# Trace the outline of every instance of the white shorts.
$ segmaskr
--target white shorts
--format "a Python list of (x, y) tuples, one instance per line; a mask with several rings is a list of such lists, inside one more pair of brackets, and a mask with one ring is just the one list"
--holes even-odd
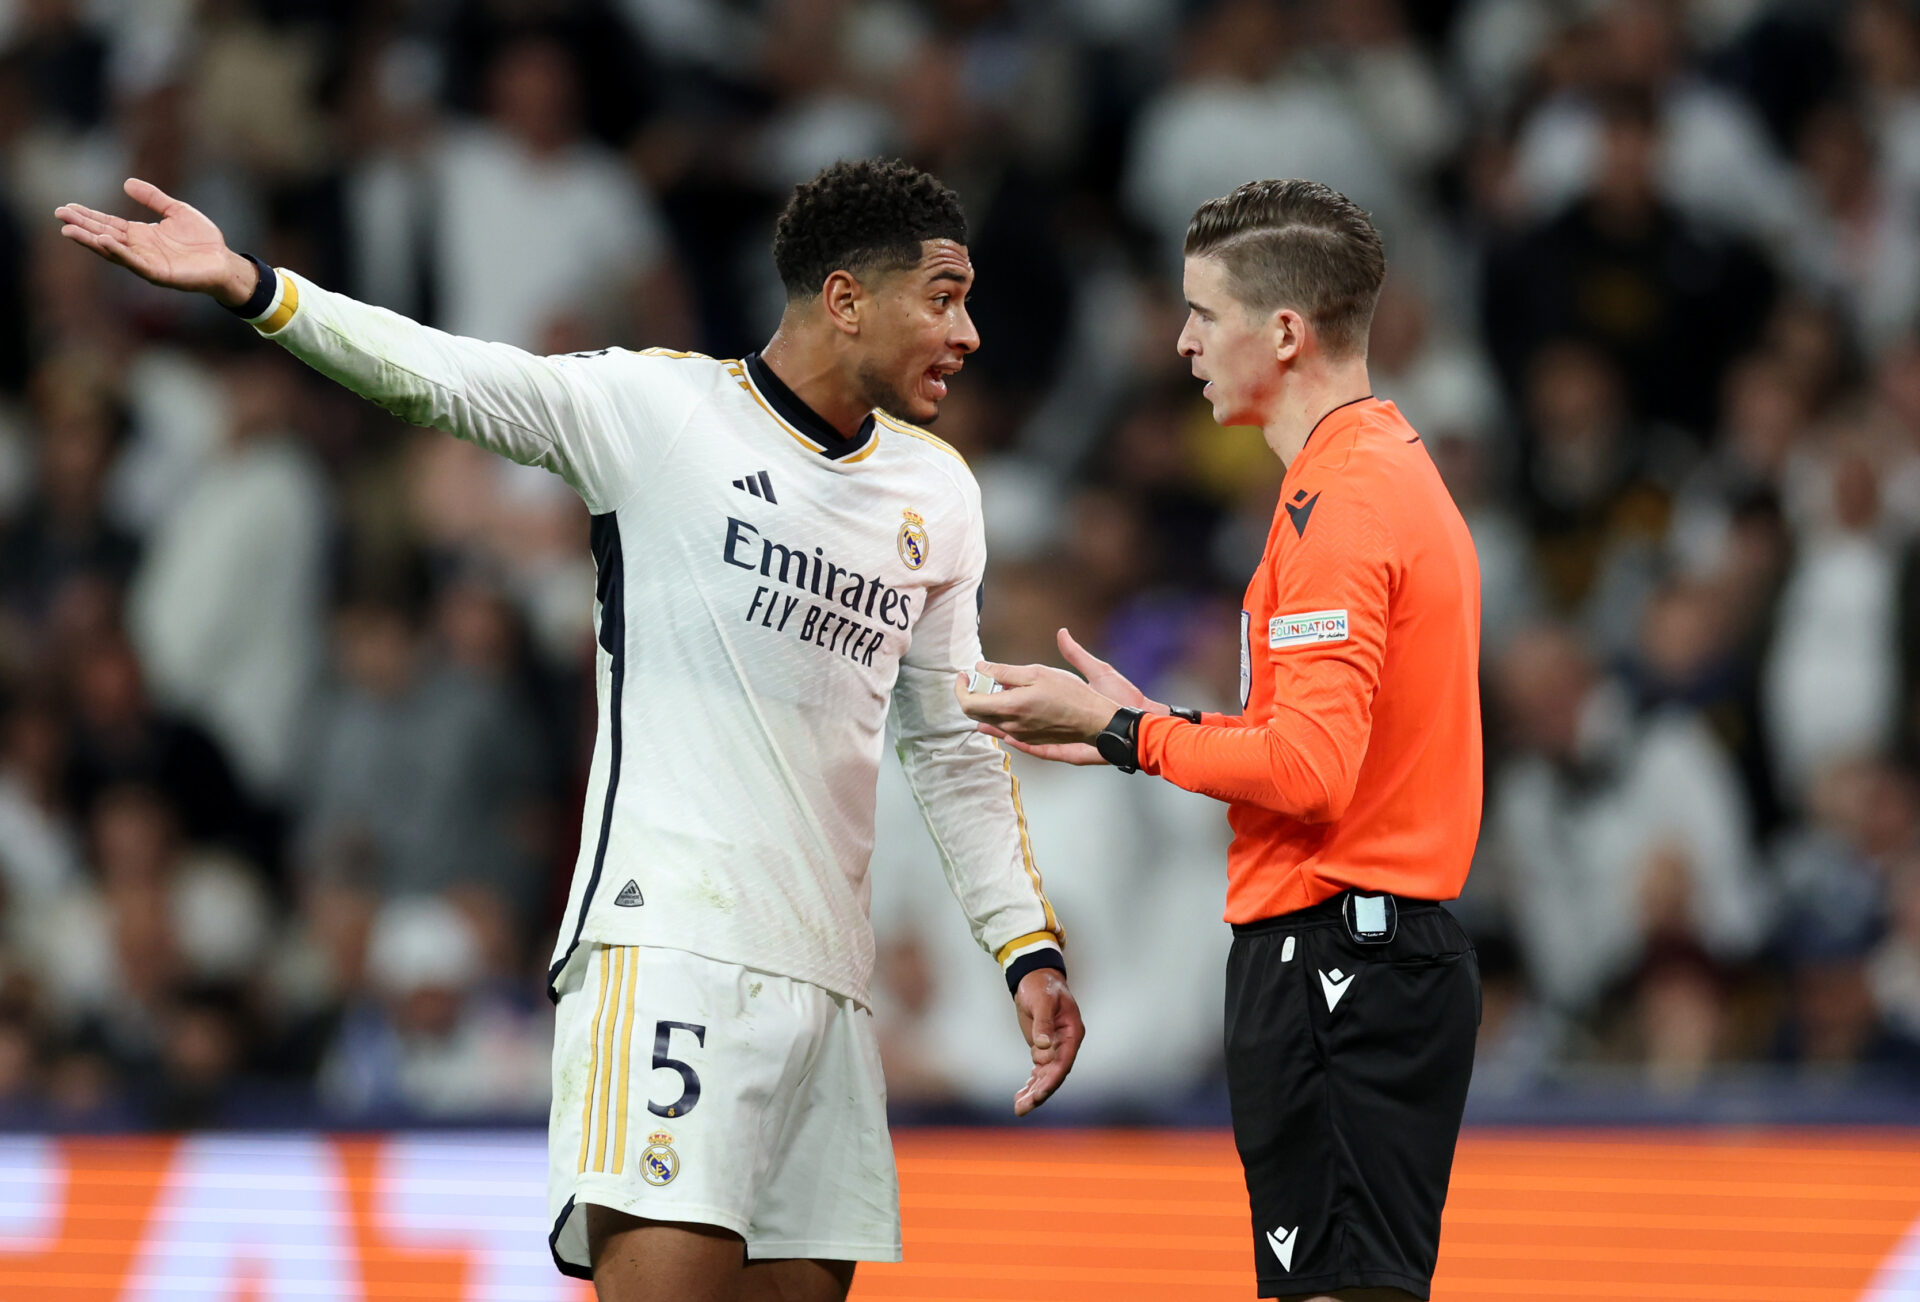
[(553, 1099), (549, 1130), (551, 1245), (556, 1265), (569, 1276), (591, 1277), (584, 1207), (590, 1203), (651, 1220), (712, 1224), (742, 1235), (749, 1258), (899, 1261), (902, 1250), (897, 1179), (885, 1112), (885, 1086), (870, 1013), (853, 1001), (811, 984), (664, 947), (582, 945), (561, 977), (553, 1060)]

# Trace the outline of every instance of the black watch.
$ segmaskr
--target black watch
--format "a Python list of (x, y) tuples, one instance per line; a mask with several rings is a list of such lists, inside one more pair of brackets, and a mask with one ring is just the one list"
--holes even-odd
[(1138, 745), (1138, 725), (1143, 712), (1133, 707), (1121, 707), (1094, 740), (1094, 745), (1103, 759), (1123, 773), (1135, 773), (1139, 768)]
[(1180, 718), (1195, 724), (1201, 723), (1202, 717), (1202, 711), (1196, 708), (1184, 707), (1169, 707), (1169, 716)]

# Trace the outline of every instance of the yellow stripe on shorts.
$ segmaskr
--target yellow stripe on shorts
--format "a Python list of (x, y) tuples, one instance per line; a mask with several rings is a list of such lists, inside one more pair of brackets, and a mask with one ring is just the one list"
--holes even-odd
[(639, 957), (635, 951), (628, 976), (624, 1006), (626, 1019), (621, 1034), (620, 1051), (618, 1060), (621, 1073), (616, 1108), (616, 1132), (613, 1174), (623, 1174), (626, 1145), (627, 1113), (632, 1059), (631, 1042), (633, 1030), (638, 975)]
[[(618, 996), (617, 992), (614, 1001), (614, 1017), (606, 1024), (597, 1048), (601, 1060), (600, 1117), (599, 1140), (595, 1150), (593, 1166), (595, 1171), (605, 1172), (608, 1120), (606, 1113), (611, 1104), (612, 1080), (614, 1066), (613, 1043), (616, 1024), (619, 1019)], [(616, 990), (624, 981), (627, 970), (628, 947), (616, 947), (614, 951), (614, 974), (613, 983)]]

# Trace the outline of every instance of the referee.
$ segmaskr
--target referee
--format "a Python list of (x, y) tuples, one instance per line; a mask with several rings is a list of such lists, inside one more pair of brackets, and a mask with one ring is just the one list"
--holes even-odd
[(1086, 678), (1048, 667), (982, 665), (1003, 689), (991, 695), (957, 687), (964, 709), (987, 730), (1042, 758), (1139, 770), (1228, 803), (1231, 828), (1226, 917), (1235, 930), (1227, 977), (1226, 1056), (1234, 1132), (1249, 1191), (1260, 1297), (1377, 1301), (1429, 1297), (1448, 1182), (1470, 1076), (1479, 1011), (1478, 961), (1464, 932), (1439, 902), (1460, 894), (1479, 829), (1483, 775), (1478, 691), (1480, 579), (1472, 541), (1420, 438), (1393, 404), (1373, 398), (1365, 359), (1369, 325), (1386, 270), (1380, 238), (1363, 210), (1314, 181), (1254, 181), (1200, 207), (1187, 231), (1184, 285), (1189, 314), (1179, 340), (1222, 426), (1256, 425), (1287, 470), (1262, 562), (1247, 588), (1241, 619), (1240, 715), (1204, 714), (1155, 702), (1060, 630), (1061, 652)]

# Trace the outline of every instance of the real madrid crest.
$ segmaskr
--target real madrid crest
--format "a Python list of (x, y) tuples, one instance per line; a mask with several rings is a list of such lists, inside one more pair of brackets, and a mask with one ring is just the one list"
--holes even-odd
[(680, 1160), (671, 1145), (673, 1137), (669, 1132), (657, 1131), (648, 1136), (648, 1145), (640, 1155), (641, 1174), (648, 1183), (662, 1187), (670, 1182), (679, 1174)]
[(897, 547), (902, 561), (910, 570), (918, 570), (926, 563), (929, 550), (929, 540), (923, 517), (911, 509), (903, 510), (904, 522), (900, 528), (897, 539)]

